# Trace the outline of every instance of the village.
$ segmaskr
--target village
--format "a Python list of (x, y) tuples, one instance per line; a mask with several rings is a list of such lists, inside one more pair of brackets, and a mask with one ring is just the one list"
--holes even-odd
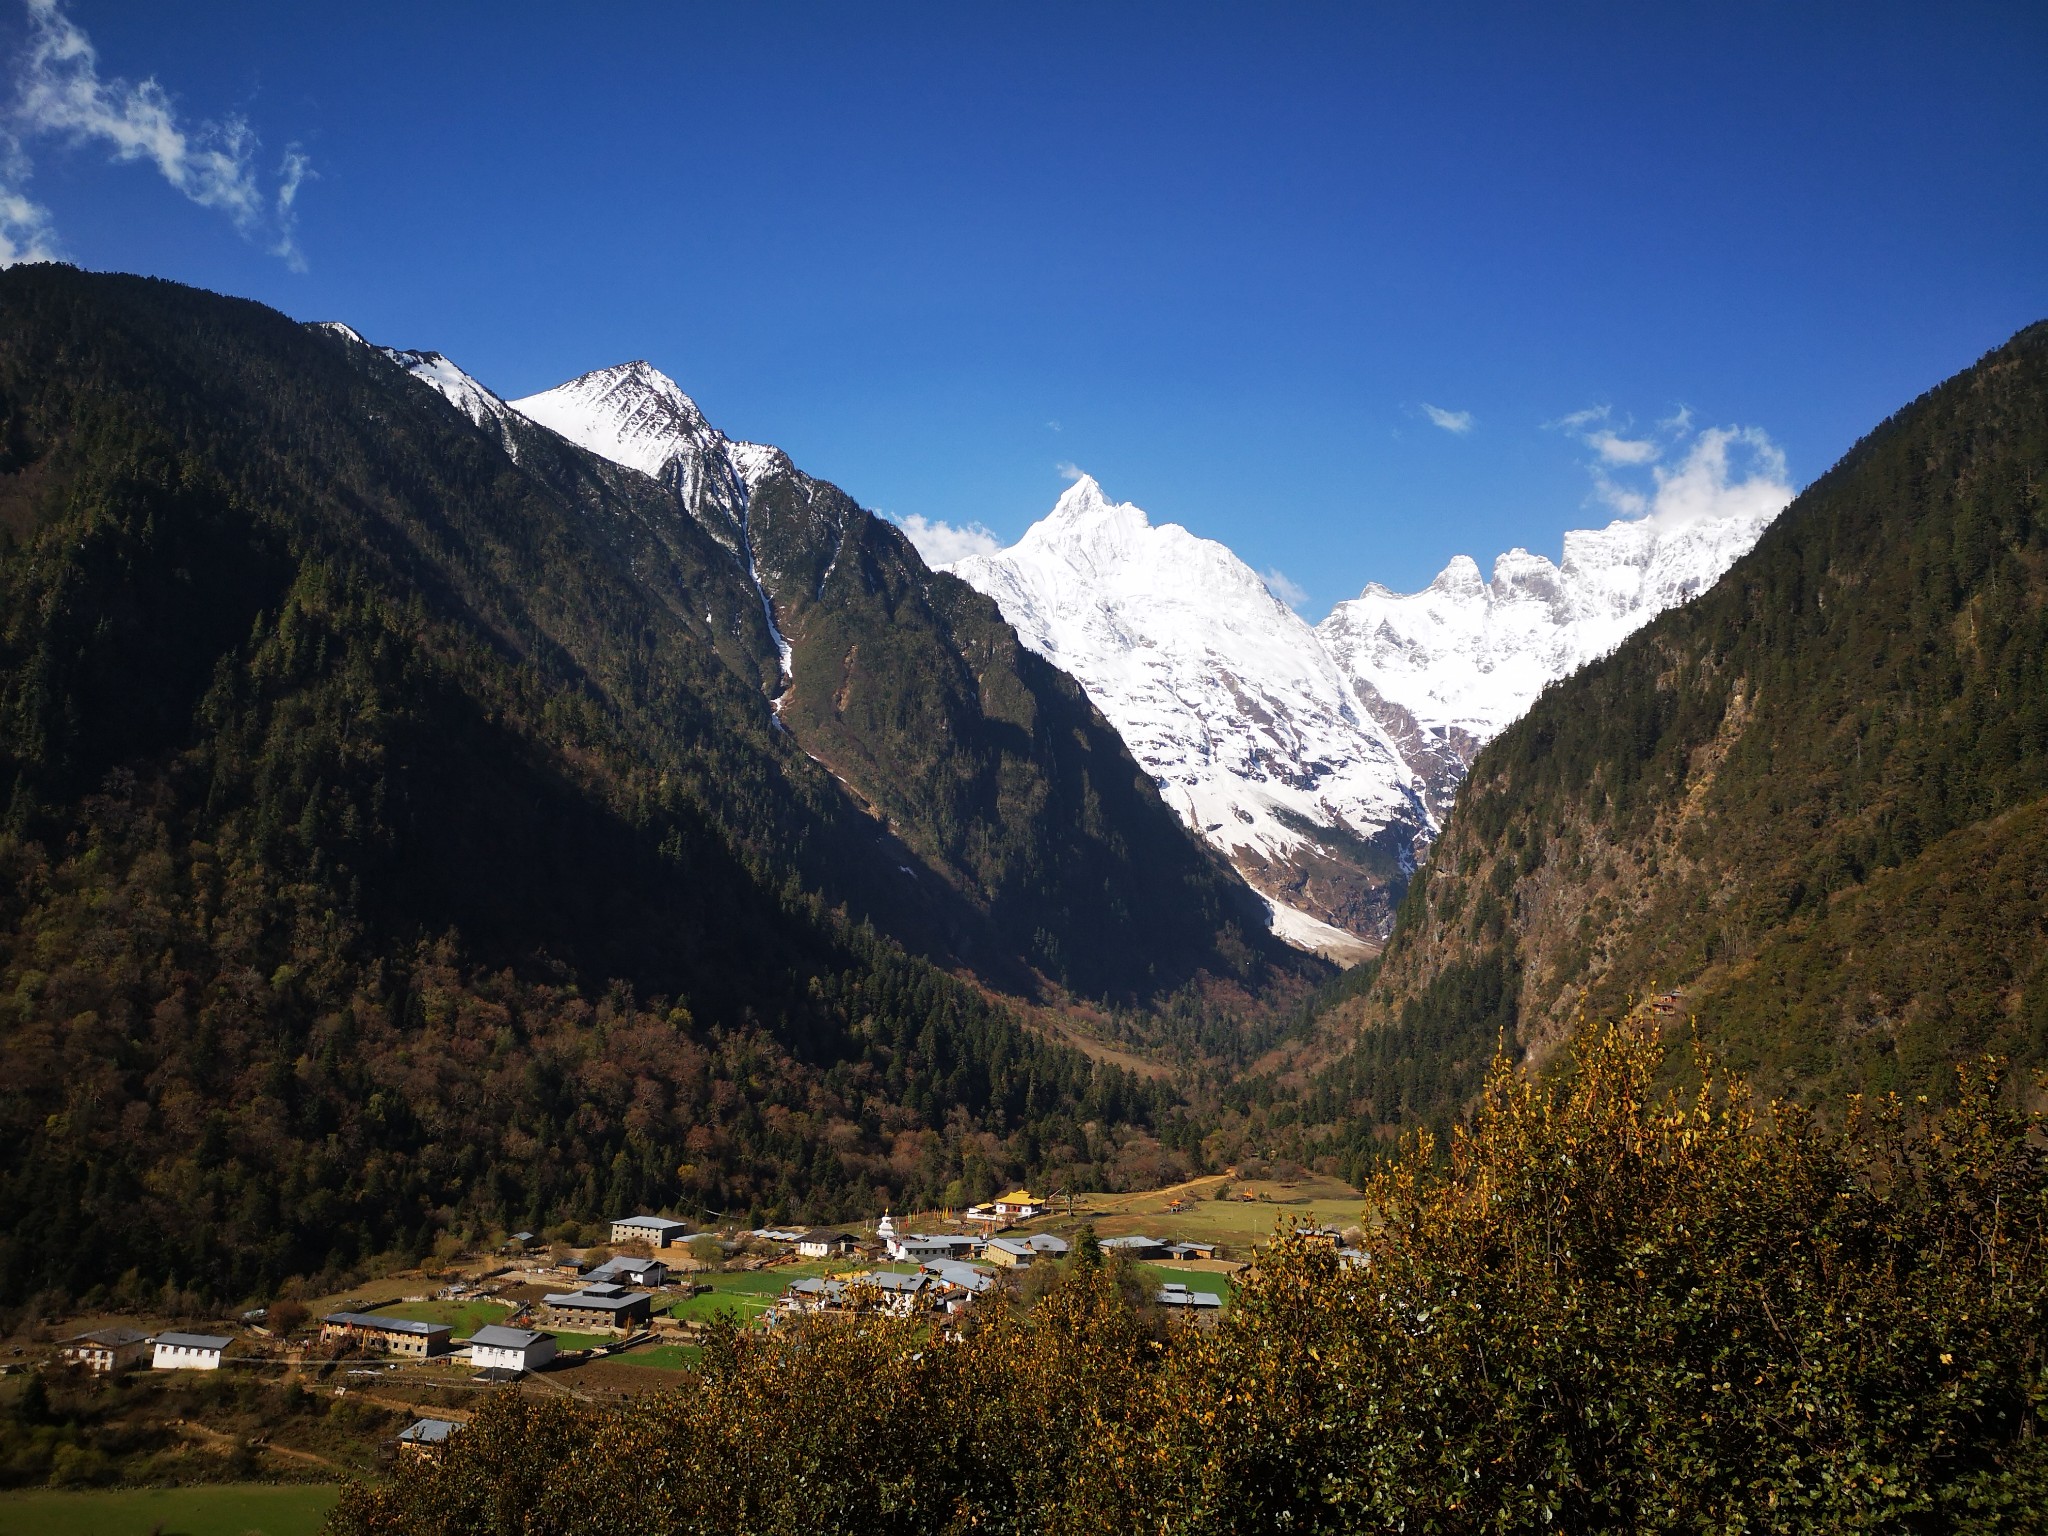
[[(518, 1231), (483, 1253), (453, 1256), (426, 1289), (424, 1273), (395, 1275), (328, 1303), (285, 1299), (209, 1327), (148, 1329), (123, 1321), (47, 1334), (44, 1348), (9, 1340), (0, 1375), (42, 1366), (108, 1382), (132, 1372), (167, 1373), (166, 1383), (210, 1374), (300, 1382), (376, 1416), (375, 1461), (437, 1454), (469, 1419), (480, 1392), (521, 1387), (597, 1403), (622, 1401), (670, 1383), (697, 1359), (705, 1330), (724, 1319), (745, 1327), (779, 1329), (794, 1321), (879, 1315), (928, 1323), (939, 1339), (977, 1302), (1026, 1304), (1035, 1273), (1057, 1268), (1084, 1242), (1127, 1267), (1165, 1326), (1213, 1327), (1228, 1308), (1231, 1289), (1264, 1236), (1281, 1227), (1330, 1246), (1344, 1263), (1364, 1263), (1356, 1228), (1340, 1229), (1326, 1199), (1292, 1211), (1263, 1194), (1231, 1208), (1201, 1198), (1229, 1187), (1217, 1178), (1147, 1197), (1051, 1197), (1020, 1188), (964, 1211), (826, 1227), (707, 1228), (669, 1214), (623, 1213), (596, 1227), (607, 1241), (574, 1245)], [(263, 1433), (247, 1449), (303, 1464), (332, 1457), (333, 1446), (294, 1448)], [(1349, 1204), (1356, 1196), (1341, 1187), (1326, 1192)]]

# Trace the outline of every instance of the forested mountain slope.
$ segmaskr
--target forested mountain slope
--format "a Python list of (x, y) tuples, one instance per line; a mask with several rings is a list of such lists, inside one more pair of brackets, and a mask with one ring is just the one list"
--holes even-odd
[(1770, 1093), (1813, 1098), (1849, 1087), (1944, 1092), (1950, 1062), (1985, 1050), (2048, 1063), (2048, 401), (2048, 324), (2034, 327), (1892, 417), (1800, 496), (1715, 587), (1560, 684), (1479, 756), (1425, 876), (1414, 886), (1373, 987), (1330, 1022), (1356, 1043), (1318, 1082), (1308, 1118), (1347, 1126), (1353, 1146), (1374, 1127), (1447, 1112), (1470, 1094), (1499, 1038), (1540, 1058), (1585, 1014), (1610, 1017), (1642, 1002), (1676, 1031), (1696, 1016), (1702, 1037)]
[(832, 485), (801, 472), (779, 448), (727, 439), (675, 383), (643, 360), (603, 369), (507, 405), (468, 380), (450, 381), (445, 364), (423, 376), (467, 409), (494, 416), (512, 454), (537, 421), (593, 455), (652, 481), (722, 554), (726, 575), (743, 599), (706, 617), (751, 652), (741, 669), (772, 698), (780, 728), (859, 797), (911, 852), (885, 865), (914, 883), (886, 894), (891, 906), (916, 908), (944, 925), (925, 941), (997, 975), (1018, 957), (1040, 972), (1088, 994), (1155, 995), (1199, 970), (1244, 972), (1282, 952), (1264, 936), (1264, 907), (1165, 810), (1151, 779), (1073, 680), (1023, 647), (993, 604), (950, 575), (931, 571), (901, 532)]
[[(829, 1217), (1066, 1164), (1104, 1175), (1123, 1142), (1173, 1130), (1167, 1096), (1028, 1034), (1005, 1012), (836, 909), (996, 936), (1027, 919), (1066, 940), (1060, 913), (939, 894), (903, 901), (907, 854), (777, 727), (732, 615), (753, 600), (718, 547), (653, 483), (526, 425), (479, 421), (349, 336), (173, 284), (25, 265), (0, 276), (0, 1070), (0, 1293), (177, 1283), (233, 1297), (465, 1226), (526, 1225), (655, 1202)], [(1117, 945), (1218, 916), (1229, 888), (1120, 929), (1099, 890), (1071, 897), (1073, 972), (1101, 982)], [(1014, 714), (1032, 711), (1079, 736), (1087, 705), (1063, 677), (1019, 672), (995, 759), (1012, 786), (1046, 776)], [(1003, 664), (991, 608), (963, 589), (965, 647)], [(1115, 893), (1168, 909), (1201, 857), (1189, 861)], [(1106, 732), (1078, 743), (1104, 772), (1143, 781)], [(1196, 935), (1178, 959), (1230, 965)]]

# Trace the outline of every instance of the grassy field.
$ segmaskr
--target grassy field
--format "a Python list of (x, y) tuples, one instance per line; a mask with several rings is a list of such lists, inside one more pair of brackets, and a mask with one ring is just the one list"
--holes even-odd
[[(1076, 1196), (1077, 1215), (1031, 1225), (1063, 1232), (1090, 1222), (1103, 1237), (1141, 1233), (1169, 1240), (1212, 1241), (1226, 1244), (1229, 1258), (1248, 1259), (1252, 1248), (1271, 1239), (1282, 1224), (1293, 1220), (1343, 1228), (1360, 1223), (1364, 1201), (1359, 1191), (1334, 1178), (1312, 1177), (1296, 1182), (1234, 1181), (1216, 1175), (1167, 1189), (1126, 1194), (1094, 1193)], [(1254, 1197), (1214, 1199), (1217, 1190), (1228, 1182), (1230, 1194)]]
[(661, 1344), (640, 1347), (608, 1358), (616, 1362), (661, 1371), (678, 1371), (694, 1366), (701, 1356), (701, 1350), (695, 1345)]
[(227, 1484), (166, 1489), (127, 1489), (86, 1492), (38, 1491), (0, 1495), (0, 1536), (147, 1536), (156, 1531), (165, 1536), (315, 1536), (339, 1494), (333, 1485)]
[(546, 1330), (553, 1334), (560, 1351), (595, 1348), (615, 1342), (621, 1335), (606, 1333), (583, 1333)]
[(457, 1338), (466, 1338), (482, 1327), (502, 1322), (512, 1309), (501, 1303), (483, 1299), (469, 1299), (456, 1301), (438, 1301), (402, 1302), (379, 1306), (376, 1310), (378, 1315), (424, 1322), (450, 1324)]
[(793, 1281), (812, 1275), (843, 1272), (864, 1267), (843, 1261), (829, 1262), (820, 1261), (778, 1266), (770, 1270), (723, 1273), (699, 1273), (690, 1278), (711, 1287), (710, 1292), (678, 1300), (668, 1310), (677, 1321), (703, 1323), (722, 1313), (734, 1313), (744, 1322), (760, 1317)]

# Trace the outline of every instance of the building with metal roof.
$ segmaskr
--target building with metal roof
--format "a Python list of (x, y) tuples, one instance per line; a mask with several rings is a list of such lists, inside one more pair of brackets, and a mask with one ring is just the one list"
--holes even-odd
[(446, 1352), (451, 1346), (453, 1329), (450, 1325), (369, 1313), (338, 1312), (322, 1318), (321, 1338), (323, 1342), (348, 1342), (377, 1348), (389, 1353), (423, 1359)]

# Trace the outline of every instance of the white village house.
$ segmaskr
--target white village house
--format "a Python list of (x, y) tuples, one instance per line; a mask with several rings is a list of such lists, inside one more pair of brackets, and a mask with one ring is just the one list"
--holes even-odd
[(480, 1370), (501, 1370), (521, 1373), (538, 1369), (553, 1359), (557, 1351), (557, 1341), (553, 1334), (498, 1325), (488, 1325), (477, 1330), (470, 1340), (471, 1363)]
[(669, 1274), (668, 1266), (658, 1259), (644, 1259), (629, 1255), (619, 1255), (592, 1269), (584, 1278), (585, 1285), (622, 1285), (646, 1287), (660, 1287), (668, 1284)]
[(149, 1351), (151, 1343), (149, 1336), (137, 1330), (123, 1327), (111, 1327), (75, 1336), (61, 1351), (62, 1358), (97, 1374), (115, 1374), (139, 1364)]
[(160, 1370), (179, 1369), (217, 1370), (221, 1368), (224, 1350), (233, 1342), (230, 1337), (166, 1332), (155, 1336), (152, 1368)]

